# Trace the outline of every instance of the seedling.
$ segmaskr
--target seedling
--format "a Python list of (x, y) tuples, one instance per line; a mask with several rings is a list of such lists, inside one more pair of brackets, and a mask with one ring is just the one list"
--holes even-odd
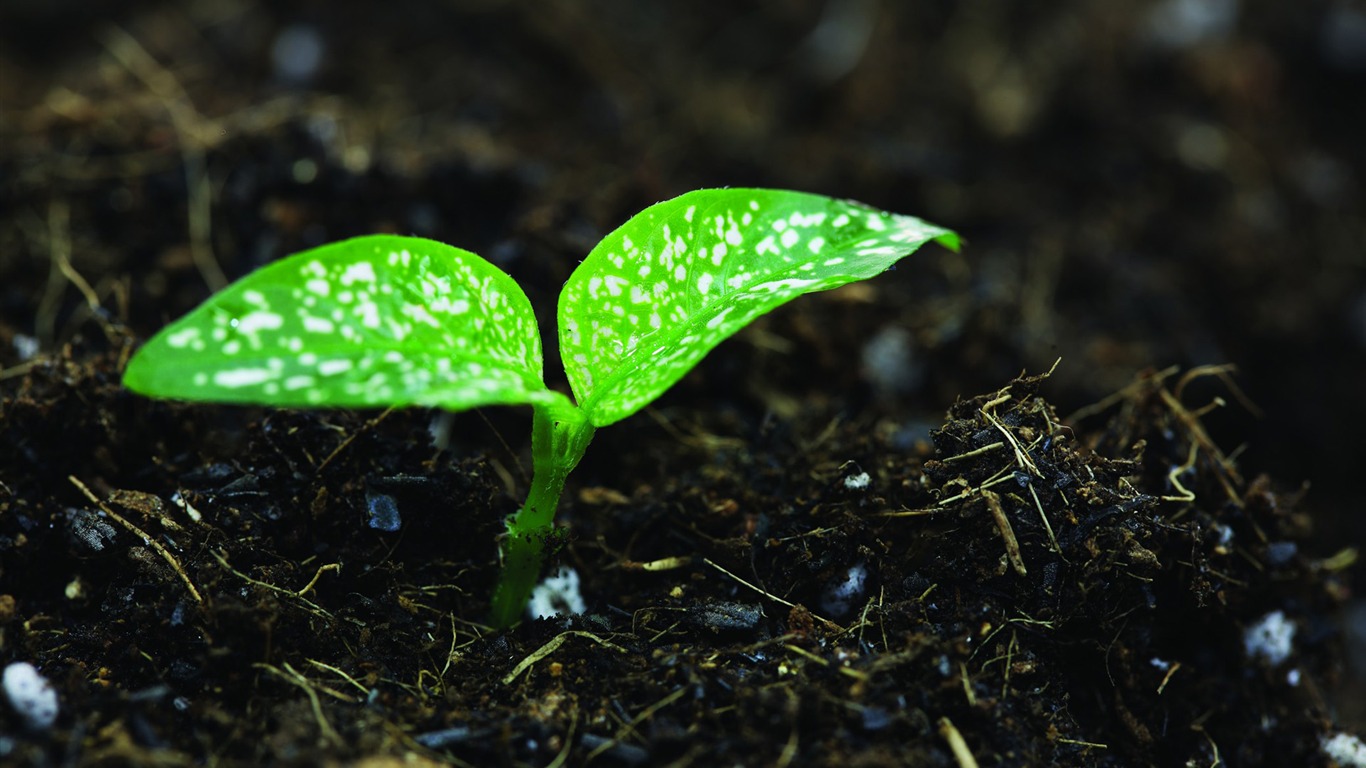
[(152, 338), (129, 362), (123, 380), (128, 389), (153, 397), (290, 407), (428, 406), (459, 410), (491, 405), (531, 405), (533, 480), (524, 506), (507, 521), (500, 579), (492, 601), (492, 624), (506, 628), (518, 619), (539, 573), (565, 479), (580, 460), (596, 429), (617, 422), (654, 401), (722, 341), (759, 316), (797, 296), (873, 277), (932, 239), (956, 251), (956, 234), (916, 219), (818, 195), (766, 189), (699, 190), (647, 208), (604, 238), (570, 276), (559, 297), (559, 348), (575, 400), (544, 385), (541, 341), (532, 306), (511, 277), (471, 252), (422, 238), (375, 235), (340, 241), (282, 259), (240, 279)]

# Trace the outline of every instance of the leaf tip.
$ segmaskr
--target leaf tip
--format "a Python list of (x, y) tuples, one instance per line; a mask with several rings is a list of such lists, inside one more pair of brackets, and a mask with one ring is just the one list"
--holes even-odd
[(961, 253), (962, 239), (956, 232), (949, 230), (943, 230), (942, 234), (937, 235), (933, 238), (935, 242), (955, 253)]

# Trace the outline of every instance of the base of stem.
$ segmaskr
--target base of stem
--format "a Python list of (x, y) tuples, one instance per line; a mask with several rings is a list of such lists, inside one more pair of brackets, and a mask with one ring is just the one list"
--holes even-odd
[(531, 594), (537, 582), (544, 562), (547, 542), (554, 536), (554, 528), (550, 527), (508, 536), (503, 544), (502, 570), (492, 598), (490, 621), (496, 629), (504, 629), (513, 625), (522, 617)]

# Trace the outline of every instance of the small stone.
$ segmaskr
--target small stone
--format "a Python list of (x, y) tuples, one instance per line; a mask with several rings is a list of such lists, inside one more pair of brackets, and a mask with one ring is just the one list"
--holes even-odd
[(368, 526), (373, 529), (389, 532), (397, 532), (401, 527), (401, 518), (396, 499), (390, 495), (366, 490), (366, 500), (368, 516)]
[(822, 592), (820, 603), (821, 610), (825, 613), (840, 617), (849, 613), (864, 596), (868, 575), (866, 566), (861, 562), (847, 568), (843, 578), (826, 585)]
[(712, 601), (699, 607), (690, 617), (694, 624), (716, 632), (752, 630), (757, 627), (764, 616), (762, 607), (756, 604), (743, 603), (730, 601)]
[(22, 334), (15, 334), (12, 342), (16, 353), (21, 363), (29, 360), (36, 356), (40, 350), (40, 343), (36, 337), (29, 336)]
[(1343, 768), (1366, 768), (1366, 743), (1354, 735), (1346, 733), (1337, 733), (1330, 737), (1322, 737), (1321, 742), (1321, 749), (1328, 758)]
[(869, 486), (871, 478), (867, 472), (860, 472), (859, 473), (845, 477), (843, 481), (845, 488), (852, 490), (864, 490)]
[(11, 705), (30, 729), (37, 731), (47, 730), (55, 723), (59, 710), (57, 694), (47, 679), (42, 676), (32, 664), (25, 662), (15, 662), (6, 667), (3, 674), (3, 689)]
[(534, 588), (527, 607), (527, 614), (535, 619), (552, 618), (585, 613), (586, 604), (580, 592), (580, 578), (574, 569), (562, 566), (552, 576), (548, 577)]
[(1251, 658), (1263, 658), (1272, 666), (1278, 665), (1287, 659), (1293, 650), (1293, 641), (1296, 630), (1295, 624), (1286, 617), (1283, 611), (1277, 610), (1267, 614), (1245, 631), (1244, 642), (1247, 655)]

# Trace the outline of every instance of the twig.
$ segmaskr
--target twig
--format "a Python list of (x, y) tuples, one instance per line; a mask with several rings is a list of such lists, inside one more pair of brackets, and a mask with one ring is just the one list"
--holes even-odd
[(319, 668), (333, 673), (340, 677), (360, 691), (363, 698), (369, 695), (370, 690), (346, 672), (334, 666), (312, 659), (305, 659), (311, 664)]
[[(786, 600), (748, 582), (734, 574), (708, 558), (704, 558), (703, 562), (723, 573), (742, 585), (764, 596), (773, 601), (790, 608), (795, 608), (796, 604)], [(812, 617), (835, 631), (843, 632), (844, 628), (832, 621), (813, 613)]]
[(799, 752), (799, 699), (791, 687), (784, 687), (787, 700), (787, 713), (791, 719), (788, 736), (783, 749), (775, 763), (776, 768), (787, 768), (797, 759)]
[(537, 662), (553, 653), (571, 636), (581, 636), (589, 639), (606, 648), (622, 653), (629, 653), (626, 649), (586, 631), (568, 631), (556, 636), (518, 663), (502, 680), (503, 685), (509, 685), (519, 676)]
[(1004, 541), (1007, 556), (1014, 570), (1021, 576), (1028, 575), (1022, 556), (1019, 544), (1009, 520), (1002, 507), (999, 496), (994, 491), (984, 490), (982, 494)]
[(941, 506), (945, 506), (983, 492), (992, 487), (1007, 482), (1015, 481), (1013, 475), (1008, 473), (1002, 473), (995, 477), (984, 482), (980, 485), (976, 487), (971, 487), (957, 495), (938, 501), (937, 504)]
[(693, 556), (671, 556), (659, 559), (643, 562), (624, 560), (619, 564), (623, 570), (634, 571), (659, 572), (685, 567), (694, 561)]
[(1006, 653), (1003, 663), (1003, 681), (1001, 698), (1004, 700), (1009, 697), (1010, 683), (1012, 671), (1012, 663), (1015, 651), (1018, 645), (1018, 634), (1016, 630), (1012, 629), (1010, 641), (1007, 645)]
[(1064, 556), (1061, 548), (1058, 542), (1050, 522), (1043, 508), (1032, 482), (1028, 488), (1037, 510), (1048, 534), (1052, 546), (1054, 550), (1064, 562), (1069, 562)]
[[(330, 621), (336, 621), (337, 617), (325, 609), (304, 597), (298, 592), (283, 588), (254, 578), (232, 567), (227, 560), (225, 555), (219, 552), (209, 553), (217, 560), (224, 569), (253, 585), (257, 586), (298, 601), (308, 610)], [(344, 617), (343, 620), (357, 625), (363, 625), (360, 621), (352, 617)]]
[(961, 734), (948, 717), (940, 717), (937, 723), (939, 733), (948, 745), (960, 768), (978, 768), (978, 764), (969, 749)]
[(7, 368), (0, 368), (0, 380), (17, 377), (25, 375), (31, 370), (39, 364), (39, 360), (35, 359), (23, 362)]
[(998, 441), (964, 453), (948, 457), (940, 460), (941, 462), (946, 464), (980, 455), (1006, 446), (1004, 442)]
[(1015, 436), (994, 416), (986, 411), (984, 406), (982, 412), (983, 416), (1004, 436), (1005, 440), (1011, 447), (1015, 455), (1016, 461), (1020, 466), (1026, 469), (1033, 475), (1042, 477), (1042, 473), (1021, 446)]
[(930, 508), (923, 508), (919, 509), (913, 509), (893, 510), (877, 513), (878, 517), (913, 517), (928, 516), (944, 512), (944, 509)]
[(1062, 738), (1057, 738), (1056, 742), (1101, 749), (1107, 749), (1109, 748), (1107, 744), (1100, 743), (1081, 740)]
[(73, 475), (69, 475), (67, 479), (106, 515), (140, 538), (166, 561), (183, 582), (194, 600), (201, 605), (206, 602), (174, 555), (157, 540), (148, 535), (134, 524), (112, 510), (110, 506), (100, 499), (81, 481)]
[(1180, 475), (1193, 468), (1198, 454), (1198, 444), (1193, 441), (1190, 445), (1187, 461), (1181, 465), (1172, 467), (1167, 476), (1167, 481), (1179, 491), (1180, 495), (1170, 495), (1159, 497), (1164, 501), (1194, 502), (1197, 496), (1182, 484), (1179, 479)]
[(1213, 441), (1198, 418), (1190, 412), (1176, 396), (1163, 387), (1158, 390), (1158, 394), (1174, 415), (1185, 424), (1193, 440), (1193, 444), (1197, 445), (1213, 458), (1224, 471), (1215, 474), (1231, 502), (1238, 507), (1242, 507), (1242, 500), (1229, 480), (1230, 476), (1234, 482), (1241, 482), (1241, 477), (1237, 470)]
[(546, 768), (562, 768), (566, 763), (569, 755), (575, 743), (574, 736), (577, 729), (579, 718), (577, 706), (573, 708), (573, 715), (570, 721), (568, 729), (563, 741), (563, 746), (554, 759), (546, 765)]
[(590, 762), (596, 757), (620, 744), (636, 730), (636, 726), (653, 716), (658, 711), (672, 704), (687, 693), (688, 687), (679, 687), (656, 702), (648, 706), (628, 722), (623, 724), (617, 731), (613, 738), (603, 742), (595, 748), (585, 757), (584, 764)]
[(313, 684), (286, 662), (283, 670), (264, 663), (257, 662), (252, 667), (262, 669), (302, 689), (310, 700), (311, 707), (323, 738), (332, 746), (338, 746), (342, 744), (341, 737), (328, 721), (323, 713), (321, 703)]
[(352, 432), (323, 459), (313, 472), (319, 473), (359, 436), (372, 429), (383, 421), (394, 411), (395, 407), (391, 406), (373, 418), (364, 423), (360, 428)]
[(1161, 695), (1168, 684), (1172, 677), (1181, 666), (1181, 662), (1173, 662), (1156, 690), (1157, 695)]
[(302, 597), (312, 589), (325, 571), (337, 573), (341, 572), (341, 563), (332, 563), (326, 565), (320, 566), (313, 577), (306, 586), (295, 593), (298, 597)]
[(1247, 396), (1231, 375), (1237, 371), (1236, 365), (1228, 364), (1221, 365), (1207, 365), (1194, 367), (1181, 376), (1173, 388), (1173, 393), (1178, 399), (1182, 398), (1184, 387), (1191, 381), (1202, 376), (1213, 375), (1221, 380), (1240, 404), (1257, 418), (1264, 418), (1264, 412), (1258, 405)]

